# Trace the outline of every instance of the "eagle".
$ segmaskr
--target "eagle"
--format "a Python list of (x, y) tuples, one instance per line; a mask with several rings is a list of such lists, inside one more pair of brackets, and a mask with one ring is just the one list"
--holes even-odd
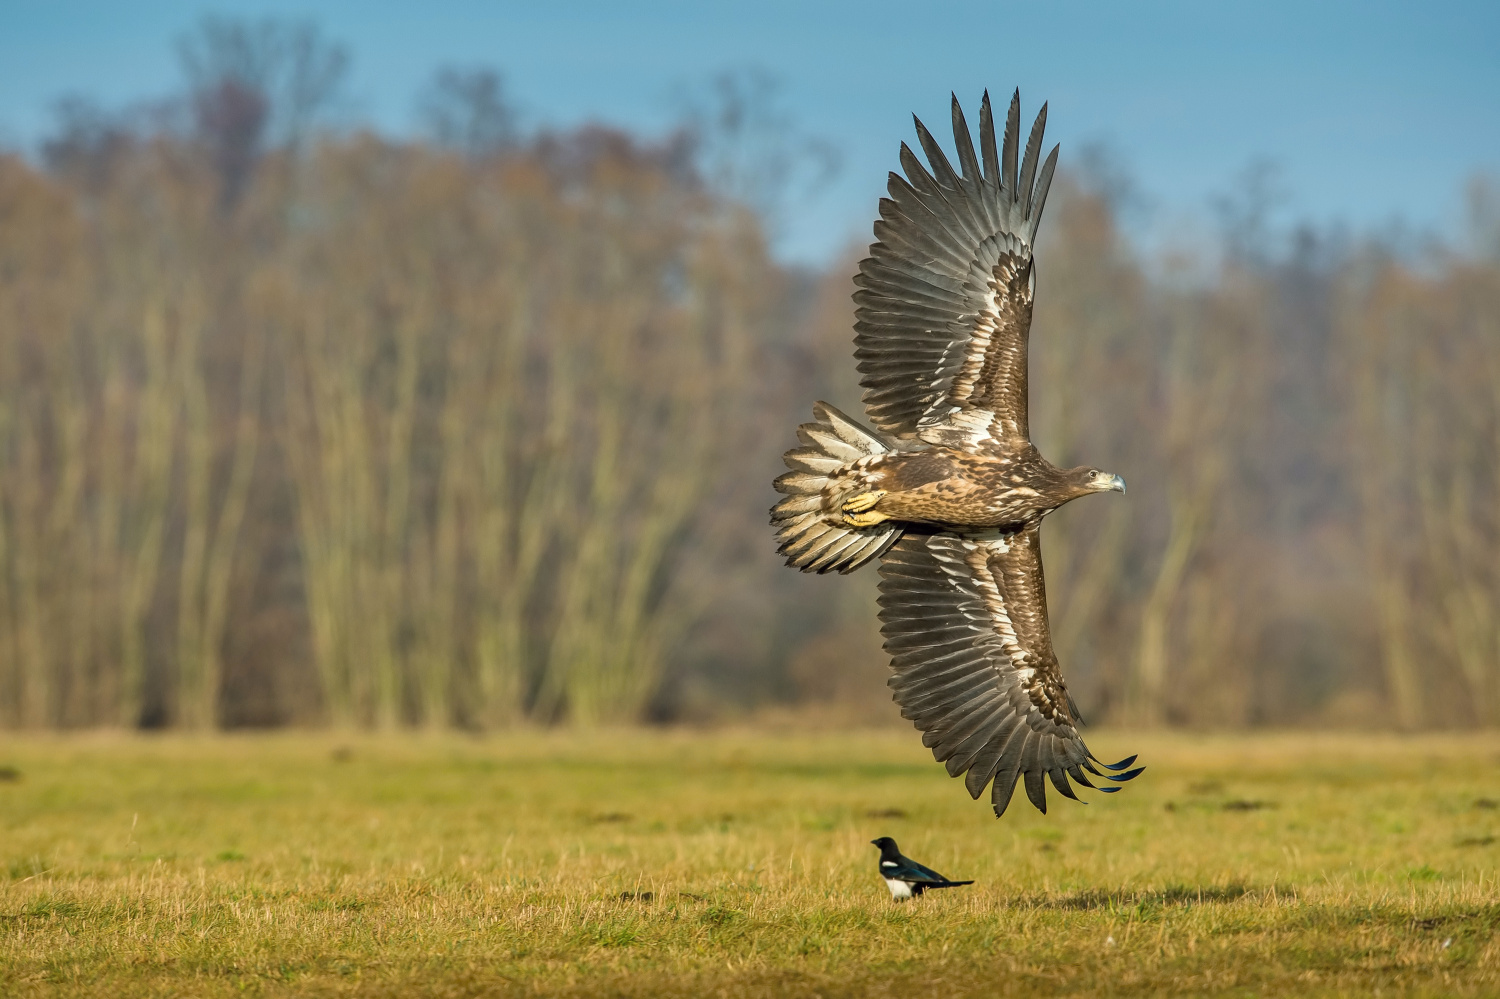
[(1094, 493), (1126, 491), (1123, 478), (1092, 467), (1059, 468), (1042, 456), (1030, 439), (1028, 420), (1028, 341), (1036, 282), (1033, 256), (1038, 226), (1058, 156), (1056, 145), (1038, 169), (1047, 108), (1041, 107), (1023, 153), (1020, 148), (1020, 91), (1012, 100), (999, 149), (987, 91), (980, 106), (978, 151), (955, 94), (951, 111), (958, 170), (920, 120), (913, 118), (927, 166), (903, 142), (899, 160), (906, 176), (891, 172), (870, 249), (855, 278), (855, 352), (870, 429), (823, 401), (813, 407), (814, 420), (797, 429), (801, 446), (785, 452), (786, 471), (773, 484), (784, 496), (770, 511), (781, 555), (802, 572), (850, 572), (879, 558), (881, 624), (894, 698), (935, 756), (976, 800), (988, 786), (995, 815), (1003, 816), (1019, 780), (1036, 809), (1046, 812), (1044, 777), (1065, 797), (1079, 800), (1069, 781), (1110, 793), (1141, 772), (1133, 756), (1109, 765), (1096, 760), (1080, 736), (1080, 714), (1068, 691), (1050, 638), (1040, 543), (1041, 521), (1067, 502)]

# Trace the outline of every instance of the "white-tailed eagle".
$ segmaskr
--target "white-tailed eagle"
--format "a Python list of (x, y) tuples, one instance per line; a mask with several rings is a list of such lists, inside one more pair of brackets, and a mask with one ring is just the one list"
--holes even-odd
[(1125, 489), (1122, 478), (1088, 466), (1061, 470), (1042, 457), (1028, 437), (1027, 349), (1035, 282), (1033, 247), (1058, 148), (1038, 165), (1047, 107), (1039, 112), (1023, 154), (1019, 145), (1019, 94), (1012, 102), (998, 150), (988, 93), (981, 106), (978, 151), (955, 96), (952, 111), (958, 170), (918, 119), (915, 126), (930, 169), (903, 143), (899, 154), (906, 177), (891, 173), (870, 252), (856, 278), (855, 354), (872, 431), (820, 401), (774, 486), (786, 496), (771, 510), (781, 554), (802, 571), (847, 573), (879, 556), (882, 634), (891, 659), (893, 696), (938, 759), (977, 799), (989, 785), (996, 816), (1004, 813), (1019, 780), (1035, 807), (1045, 812), (1044, 776), (1064, 795), (1077, 799), (1068, 779), (1091, 788), (1090, 774), (1120, 783), (1139, 774), (1133, 759), (1100, 765), (1079, 736), (1079, 719), (1051, 644), (1038, 533), (1044, 516), (1076, 497)]

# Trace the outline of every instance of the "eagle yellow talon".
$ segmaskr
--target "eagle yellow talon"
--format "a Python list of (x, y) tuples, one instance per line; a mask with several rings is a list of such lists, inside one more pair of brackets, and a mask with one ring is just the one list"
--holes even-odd
[(883, 490), (871, 490), (852, 497), (843, 503), (841, 509), (846, 515), (862, 513), (871, 509), (885, 496), (887, 491)]
[(869, 527), (889, 519), (885, 514), (877, 512), (872, 509), (886, 494), (886, 490), (872, 490), (857, 495), (844, 502), (841, 507), (842, 519), (846, 526), (857, 528)]

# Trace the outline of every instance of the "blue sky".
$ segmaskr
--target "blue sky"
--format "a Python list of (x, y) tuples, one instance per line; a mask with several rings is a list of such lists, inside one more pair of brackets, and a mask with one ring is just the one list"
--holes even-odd
[(1020, 85), (1026, 118), (1043, 99), (1050, 101), (1049, 137), (1062, 143), (1064, 165), (1088, 142), (1105, 142), (1144, 195), (1138, 223), (1156, 229), (1206, 219), (1210, 203), (1256, 158), (1275, 162), (1288, 198), (1284, 214), (1378, 230), (1398, 220), (1418, 230), (1458, 231), (1463, 180), (1480, 170), (1500, 175), (1500, 2), (1453, 2), (1071, 2), (1043, 3), (725, 2), (548, 3), (303, 0), (139, 3), (0, 0), (0, 143), (29, 150), (46, 130), (55, 99), (74, 92), (114, 106), (166, 93), (179, 83), (172, 41), (205, 14), (310, 18), (354, 55), (348, 88), (354, 113), (394, 132), (412, 129), (416, 94), (440, 64), (489, 65), (499, 69), (528, 122), (567, 125), (595, 118), (654, 133), (667, 129), (681, 106), (675, 95), (727, 69), (762, 68), (782, 81), (782, 104), (801, 126), (841, 150), (842, 171), (819, 195), (795, 206), (780, 244), (786, 256), (815, 262), (868, 233), (877, 198), (915, 111), (937, 129), (945, 123), (950, 89), (972, 107), (987, 86), (998, 99)]

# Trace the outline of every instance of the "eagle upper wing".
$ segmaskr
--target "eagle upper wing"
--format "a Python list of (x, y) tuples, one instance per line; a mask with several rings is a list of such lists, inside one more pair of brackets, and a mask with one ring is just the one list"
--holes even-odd
[(1032, 248), (1056, 161), (1056, 145), (1038, 172), (1038, 161), (1046, 117), (1045, 104), (1035, 120), (1018, 175), (1019, 92), (1009, 108), (1002, 149), (997, 153), (989, 96), (985, 94), (980, 111), (980, 153), (978, 157), (956, 96), (951, 107), (961, 173), (955, 169), (919, 119), (915, 127), (932, 169), (928, 172), (904, 142), (900, 151), (906, 178), (892, 172), (875, 227), (876, 239), (856, 278), (856, 354), (868, 417), (878, 428), (896, 437), (961, 447), (980, 444), (986, 439), (1027, 438), (1027, 344), (1034, 288)]
[(923, 732), (923, 741), (953, 777), (965, 773), (967, 791), (976, 799), (993, 780), (992, 801), (997, 817), (1005, 811), (1018, 780), (1023, 781), (1028, 798), (1041, 812), (1046, 810), (1044, 774), (1064, 796), (1077, 799), (1067, 779), (1094, 788), (1085, 772), (1121, 783), (1134, 777), (1142, 768), (1120, 773), (1135, 757), (1099, 768), (1078, 732), (1077, 717), (1051, 646), (1039, 544), (1039, 521), (1017, 531), (976, 537), (908, 532), (882, 557), (880, 592), (882, 631), (894, 670), (889, 682), (903, 715)]

